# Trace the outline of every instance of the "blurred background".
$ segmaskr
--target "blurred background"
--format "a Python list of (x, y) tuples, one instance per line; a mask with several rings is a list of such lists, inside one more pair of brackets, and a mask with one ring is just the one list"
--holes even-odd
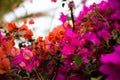
[[(34, 34), (34, 38), (38, 37), (39, 36), (43, 36), (43, 37), (47, 35), (47, 33), (53, 29), (54, 27), (58, 27), (56, 26), (61, 24), (60, 20), (59, 22), (60, 13), (62, 12), (66, 14), (70, 13), (69, 12), (69, 9), (67, 5), (66, 4), (63, 8), (62, 6), (62, 2), (63, 4), (62, 0), (59, 0), (55, 3), (51, 2), (51, 0), (0, 0), (0, 24), (7, 23), (13, 21), (15, 21), (19, 26), (23, 24), (23, 22), (26, 18), (26, 20), (34, 19), (35, 23), (35, 24), (30, 25), (28, 24), (31, 29), (33, 30)], [(75, 15), (76, 17), (79, 13), (81, 9), (82, 11), (83, 6), (82, 2), (85, 0), (74, 0), (75, 4), (74, 16)], [(87, 0), (87, 1), (86, 5), (88, 6), (93, 3), (95, 2), (100, 4), (101, 0)], [(106, 1), (108, 0), (103, 0)]]

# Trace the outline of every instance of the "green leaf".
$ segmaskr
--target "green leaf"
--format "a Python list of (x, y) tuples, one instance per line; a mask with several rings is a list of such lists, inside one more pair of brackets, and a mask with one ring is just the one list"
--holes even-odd
[(120, 44), (120, 37), (118, 38), (117, 39), (117, 43)]
[(92, 78), (89, 80), (97, 80), (97, 78)]
[(23, 78), (21, 77), (19, 77), (18, 80), (23, 80)]
[(103, 76), (100, 76), (96, 78), (93, 77), (89, 80), (101, 80)]
[(48, 73), (46, 72), (44, 72), (41, 74), (44, 79), (47, 79)]
[(74, 59), (76, 65), (79, 66), (83, 63), (82, 59), (80, 55), (76, 55)]
[(115, 34), (113, 37), (114, 41), (116, 38), (117, 40), (118, 34)]
[(23, 47), (22, 43), (19, 43), (18, 47), (19, 45), (19, 48)]
[(67, 19), (68, 20), (72, 20), (72, 18), (68, 16)]
[(74, 74), (74, 70), (72, 69), (70, 70), (69, 70), (68, 74), (69, 78), (72, 74), (73, 72)]
[(98, 60), (96, 59), (94, 59), (93, 58), (92, 63), (94, 63)]

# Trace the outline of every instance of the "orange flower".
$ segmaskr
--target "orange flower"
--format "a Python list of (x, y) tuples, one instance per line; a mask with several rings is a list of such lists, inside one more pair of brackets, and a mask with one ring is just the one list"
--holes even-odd
[(0, 57), (6, 57), (6, 53), (7, 52), (3, 51), (3, 47), (0, 47)]
[(64, 36), (65, 32), (65, 28), (64, 30), (63, 26), (59, 25), (59, 26), (53, 29), (52, 32), (49, 33), (48, 37), (47, 37), (49, 41), (54, 42), (57, 40), (62, 40)]
[(9, 53), (15, 44), (14, 39), (12, 38), (6, 42), (3, 46), (5, 48), (5, 52), (6, 51)]
[(24, 38), (27, 39), (31, 39), (33, 35), (33, 33), (29, 28), (28, 31), (27, 29), (23, 35)]
[(54, 32), (49, 32), (48, 39), (50, 41), (54, 43), (56, 41), (55, 36), (56, 33)]
[(41, 42), (43, 37), (38, 37), (36, 41), (37, 42)]
[(29, 24), (34, 24), (34, 20), (32, 19), (30, 19)]
[(82, 25), (80, 26), (88, 27), (91, 23), (89, 20), (80, 24)]
[(48, 55), (49, 53), (49, 52), (46, 46), (48, 45), (48, 43), (45, 38), (45, 40), (42, 39), (42, 37), (38, 37), (37, 39), (32, 46), (32, 53), (39, 56), (40, 60), (40, 61), (44, 61)]
[(6, 72), (10, 70), (10, 62), (8, 58), (2, 58), (4, 59), (0, 60), (0, 74), (4, 74)]
[(94, 31), (94, 28), (92, 27), (87, 28), (90, 30), (88, 31)]
[(27, 22), (26, 18), (24, 21), (24, 24), (28, 23)]
[(72, 28), (72, 26), (71, 26), (69, 21), (66, 21), (64, 24), (64, 26), (68, 28)]
[(18, 30), (18, 28), (15, 23), (16, 22), (10, 22), (9, 24), (8, 22), (7, 28), (9, 32), (14, 32)]
[(0, 50), (0, 57), (6, 57), (8, 55), (10, 55), (8, 54), (12, 51), (11, 50), (13, 47), (15, 43), (14, 44), (14, 39), (9, 37), (5, 40), (9, 40), (7, 41), (3, 44), (1, 45)]
[(84, 29), (80, 29), (79, 31), (78, 29), (78, 33), (83, 33), (84, 31)]
[(20, 27), (20, 30), (28, 30), (28, 26), (24, 24)]
[(32, 49), (33, 56), (34, 55), (36, 55), (38, 51), (36, 49)]
[(56, 36), (55, 34), (56, 40), (62, 40), (64, 36), (65, 32), (65, 28), (64, 30), (63, 26), (58, 26), (56, 30)]
[(20, 50), (18, 48), (14, 47), (11, 49), (10, 55), (14, 57), (20, 54)]

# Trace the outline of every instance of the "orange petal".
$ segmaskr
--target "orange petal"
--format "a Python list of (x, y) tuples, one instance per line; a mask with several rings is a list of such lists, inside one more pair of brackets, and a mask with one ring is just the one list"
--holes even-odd
[(30, 19), (29, 24), (34, 24), (34, 20), (32, 19)]

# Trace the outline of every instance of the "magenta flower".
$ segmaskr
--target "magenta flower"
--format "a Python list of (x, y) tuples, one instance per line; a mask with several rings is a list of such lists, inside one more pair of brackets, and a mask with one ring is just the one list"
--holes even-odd
[(98, 69), (104, 74), (109, 76), (105, 79), (108, 80), (120, 80), (120, 75), (119, 77), (120, 71), (120, 45), (118, 45), (114, 47), (114, 52), (104, 55), (102, 53), (101, 58), (101, 62), (104, 64)]
[(103, 29), (98, 32), (98, 36), (104, 39), (105, 40), (111, 39), (109, 38), (111, 37), (110, 33), (106, 30)]
[(120, 64), (120, 44), (119, 46), (115, 46), (114, 48), (114, 52), (104, 55), (102, 53), (101, 58), (101, 62), (106, 63), (112, 63), (117, 65)]
[(15, 56), (15, 59), (12, 60), (12, 63), (15, 64), (19, 64), (18, 69), (19, 67), (23, 68), (28, 71), (31, 71), (35, 68), (39, 66), (39, 60), (36, 59), (38, 58), (34, 55), (33, 54), (31, 50), (27, 47), (26, 47), (22, 49), (20, 53), (20, 54)]
[(57, 76), (56, 80), (64, 80), (65, 79), (64, 75), (59, 72)]
[(65, 44), (62, 49), (62, 51), (61, 49), (62, 54), (67, 56), (68, 55), (74, 54), (75, 49), (76, 49), (73, 45), (67, 44)]
[(2, 32), (0, 30), (0, 38), (2, 38)]
[(95, 33), (91, 32), (87, 32), (84, 37), (85, 39), (93, 43), (94, 44), (100, 45), (101, 42), (100, 41)]
[(88, 57), (91, 56), (92, 53), (86, 48), (83, 48), (79, 50), (78, 54), (82, 56), (82, 60), (86, 63), (88, 63)]
[(56, 2), (58, 1), (56, 0), (50, 0), (55, 3)]
[(70, 80), (87, 80), (85, 76), (82, 74), (74, 74), (74, 72), (71, 76)]
[(65, 14), (61, 12), (61, 16), (60, 16), (59, 20), (62, 21), (63, 24), (67, 21), (68, 15), (65, 15)]
[(104, 80), (120, 80), (120, 75), (119, 77), (120, 71), (120, 65), (115, 65), (111, 63), (112, 64), (108, 63), (110, 64), (103, 64), (99, 69), (103, 74), (108, 75), (110, 75)]
[(74, 37), (71, 41), (71, 44), (77, 46), (77, 47), (79, 46), (83, 47), (81, 46), (84, 46), (85, 42), (85, 39), (81, 39), (81, 40), (75, 38), (74, 40)]
[(120, 23), (116, 21), (115, 23), (114, 21), (114, 25), (117, 30), (120, 30)]

